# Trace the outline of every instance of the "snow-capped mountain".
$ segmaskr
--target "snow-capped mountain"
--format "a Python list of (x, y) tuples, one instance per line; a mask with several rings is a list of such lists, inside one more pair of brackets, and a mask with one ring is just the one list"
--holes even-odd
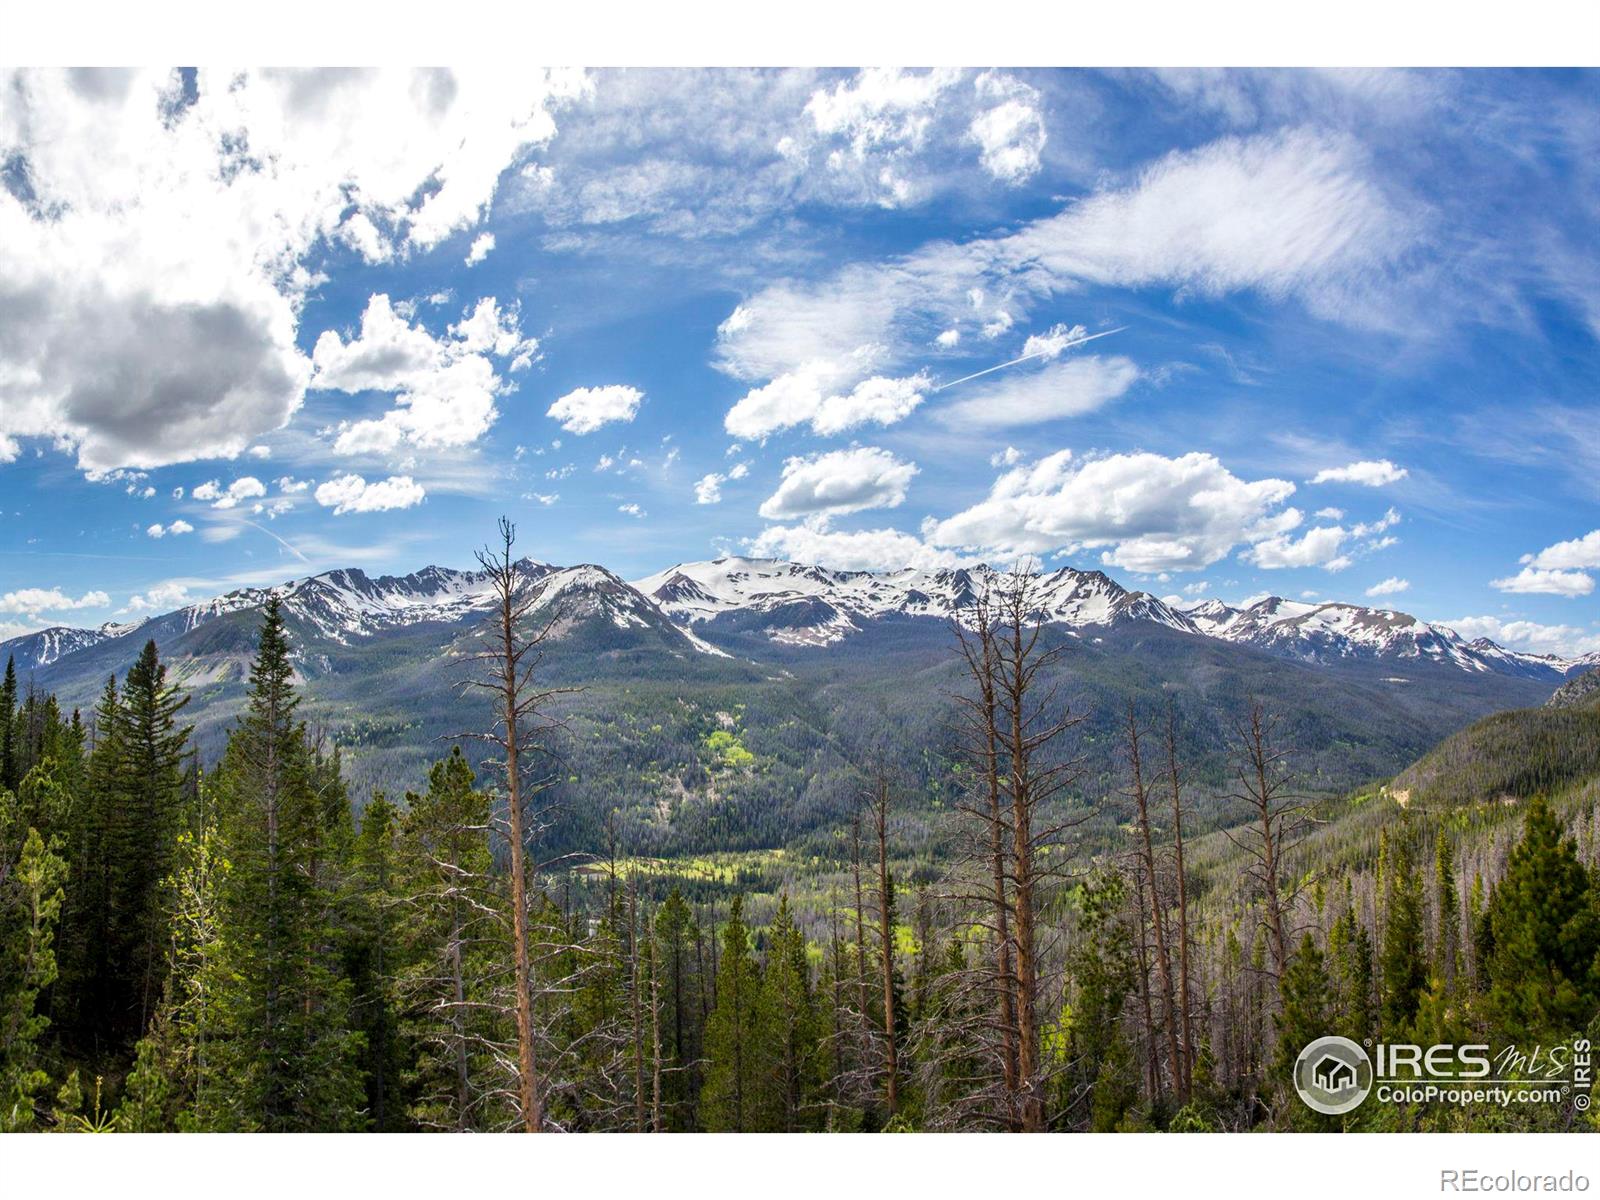
[(125, 623), (109, 622), (95, 628), (82, 628), (55, 626), (23, 635), (0, 644), (0, 652), (13, 659), (16, 670), (23, 672), (49, 665), (66, 656), (108, 640), (122, 636), (140, 627), (142, 622)]
[[(726, 557), (712, 561), (681, 564), (632, 583), (671, 616), (687, 626), (704, 625), (733, 614), (758, 616), (770, 639), (781, 644), (828, 645), (860, 631), (866, 623), (889, 616), (953, 619), (968, 610), (985, 583), (1000, 574), (984, 567), (932, 570), (909, 568), (888, 572), (840, 571), (778, 560)], [(1039, 614), (1052, 622), (1078, 627), (1141, 619), (1193, 633), (1200, 630), (1188, 617), (1146, 593), (1127, 590), (1103, 574), (1063, 568), (1040, 578), (1037, 594)]]
[[(616, 636), (644, 635), (677, 654), (726, 655), (736, 644), (758, 658), (760, 640), (787, 647), (824, 647), (845, 643), (885, 619), (958, 620), (999, 573), (987, 567), (850, 572), (771, 559), (728, 557), (678, 565), (630, 584), (599, 565), (560, 567), (525, 559), (516, 565), (528, 583), (540, 589), (539, 605), (555, 615), (557, 637), (581, 626), (608, 628)], [(1038, 578), (1035, 615), (1076, 632), (1146, 621), (1188, 635), (1234, 643), (1312, 664), (1367, 659), (1429, 661), (1468, 671), (1559, 682), (1586, 663), (1512, 651), (1485, 639), (1468, 642), (1451, 630), (1403, 613), (1339, 603), (1313, 604), (1271, 596), (1241, 609), (1211, 599), (1183, 609), (1117, 583), (1101, 572), (1062, 568)], [(446, 635), (485, 616), (495, 603), (484, 572), (430, 566), (409, 575), (372, 577), (358, 569), (337, 570), (264, 588), (244, 588), (132, 625), (109, 624), (98, 629), (55, 627), (0, 644), (22, 670), (46, 667), (132, 633), (165, 644), (231, 614), (260, 608), (275, 594), (294, 627), (331, 651), (399, 630), (435, 625)]]
[[(1445, 626), (1424, 622), (1409, 614), (1342, 603), (1308, 603), (1272, 596), (1240, 609), (1213, 599), (1180, 609), (1144, 592), (1126, 589), (1102, 573), (1064, 568), (1042, 576), (1038, 583), (1038, 612), (1051, 622), (1081, 629), (1144, 620), (1185, 632), (1245, 645), (1304, 661), (1325, 663), (1353, 659), (1428, 660), (1475, 672), (1495, 672), (1558, 681), (1578, 664), (1557, 657), (1514, 652), (1482, 638), (1470, 643)], [(775, 560), (727, 557), (708, 562), (685, 563), (633, 583), (685, 627), (756, 626), (774, 643), (824, 646), (844, 640), (873, 620), (892, 615), (959, 619), (985, 584), (999, 575), (988, 568), (925, 570), (909, 568), (890, 572), (841, 571)]]

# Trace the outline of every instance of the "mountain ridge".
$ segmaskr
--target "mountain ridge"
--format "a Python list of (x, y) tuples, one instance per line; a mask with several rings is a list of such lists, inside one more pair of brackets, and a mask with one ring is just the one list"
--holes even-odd
[[(562, 567), (525, 558), (515, 564), (529, 583), (541, 588), (540, 607), (561, 602), (561, 622), (600, 619), (621, 630), (647, 630), (698, 654), (727, 655), (715, 636), (735, 627), (777, 646), (821, 649), (842, 644), (872, 623), (889, 618), (956, 619), (984, 587), (1004, 574), (987, 567), (847, 571), (781, 560), (725, 556), (676, 565), (630, 582), (596, 563)], [(1447, 626), (1422, 621), (1411, 614), (1339, 602), (1308, 603), (1271, 595), (1242, 608), (1207, 599), (1185, 609), (1118, 583), (1103, 572), (1063, 567), (1039, 575), (1037, 616), (1075, 632), (1142, 620), (1195, 636), (1244, 645), (1311, 664), (1360, 659), (1430, 660), (1466, 671), (1507, 674), (1556, 683), (1600, 663), (1600, 654), (1571, 659), (1513, 651), (1481, 637), (1469, 642)], [(370, 576), (359, 568), (340, 568), (263, 587), (241, 588), (139, 621), (88, 628), (54, 626), (0, 642), (0, 655), (14, 655), (23, 671), (55, 665), (101, 643), (139, 633), (157, 638), (179, 636), (228, 614), (258, 608), (275, 594), (289, 615), (338, 646), (418, 625), (462, 625), (493, 606), (484, 572), (429, 565), (409, 574)]]

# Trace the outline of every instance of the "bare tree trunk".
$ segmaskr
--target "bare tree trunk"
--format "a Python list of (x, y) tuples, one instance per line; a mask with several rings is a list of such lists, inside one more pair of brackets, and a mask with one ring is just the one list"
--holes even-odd
[(639, 931), (637, 915), (637, 883), (630, 878), (628, 893), (630, 940), (630, 981), (634, 1090), (635, 1130), (640, 1133), (646, 1131), (646, 1111), (644, 1065), (644, 1032), (641, 1005), (641, 981), (639, 957)]
[(533, 678), (543, 643), (547, 640), (557, 615), (551, 614), (538, 629), (524, 634), (522, 624), (542, 598), (542, 592), (526, 587), (512, 555), (516, 527), (506, 518), (500, 518), (498, 548), (481, 550), (477, 556), (497, 601), (485, 649), (472, 657), (486, 668), (484, 677), (467, 681), (467, 686), (488, 690), (495, 697), (496, 723), (491, 733), (472, 735), (500, 749), (507, 793), (506, 835), (508, 843), (513, 970), (515, 997), (517, 1096), (522, 1127), (527, 1132), (540, 1132), (544, 1125), (543, 1083), (536, 1059), (529, 919), (528, 804), (541, 785), (528, 785), (526, 756), (538, 750), (531, 738), (549, 700), (567, 689), (536, 690)]
[(892, 886), (887, 859), (887, 825), (890, 788), (888, 775), (880, 768), (874, 781), (872, 803), (878, 854), (878, 906), (879, 914), (883, 1000), (883, 1025), (885, 1044), (886, 1101), (889, 1118), (893, 1118), (898, 1110), (898, 1080), (899, 1070), (895, 1024), (894, 969), (894, 931), (892, 925)]
[(1195, 1044), (1192, 1026), (1191, 975), (1189, 958), (1190, 942), (1181, 801), (1182, 789), (1177, 746), (1177, 729), (1175, 705), (1169, 698), (1166, 738), (1169, 789), (1172, 809), (1175, 850), (1175, 867), (1179, 930), (1179, 964), (1178, 981), (1183, 1051), (1182, 1060), (1182, 1096), (1187, 1100), (1192, 1093), (1195, 1058)]
[(1163, 1009), (1163, 1028), (1176, 1091), (1184, 1098), (1182, 1055), (1179, 1047), (1171, 966), (1166, 937), (1164, 905), (1161, 900), (1148, 809), (1149, 796), (1144, 777), (1136, 712), (1131, 702), (1128, 708), (1126, 732), (1132, 791), (1135, 802), (1144, 877), (1149, 889), (1156, 969)]

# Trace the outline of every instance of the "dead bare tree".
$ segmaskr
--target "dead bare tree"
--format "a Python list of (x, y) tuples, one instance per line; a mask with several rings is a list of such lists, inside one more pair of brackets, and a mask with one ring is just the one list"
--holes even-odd
[(996, 632), (990, 578), (985, 575), (971, 606), (954, 623), (957, 642), (974, 689), (972, 694), (958, 694), (954, 698), (964, 715), (963, 743), (967, 756), (978, 762), (980, 785), (977, 800), (958, 799), (958, 810), (975, 819), (986, 835), (979, 843), (987, 850), (991, 890), (995, 967), (993, 980), (1004, 1087), (1008, 1101), (1017, 1094), (1017, 1028), (1015, 1012), (1015, 982), (1006, 862), (1011, 833), (1001, 801), (1000, 742), (995, 682), (997, 655)]
[(554, 727), (548, 711), (554, 698), (573, 689), (540, 687), (535, 674), (560, 613), (548, 608), (535, 620), (545, 598), (543, 588), (531, 582), (512, 554), (516, 535), (515, 524), (503, 516), (498, 523), (499, 543), (476, 554), (495, 602), (480, 650), (466, 657), (481, 673), (464, 681), (464, 688), (487, 691), (493, 699), (494, 719), (488, 731), (463, 734), (489, 744), (500, 756), (497, 762), (507, 792), (503, 833), (508, 845), (516, 1045), (517, 1105), (523, 1131), (538, 1132), (544, 1128), (545, 1091), (537, 1058), (533, 1006), (534, 983), (529, 934), (530, 874), (526, 849), (539, 821), (531, 806), (549, 783), (532, 769), (540, 754), (540, 739)]
[(1231, 842), (1248, 853), (1253, 861), (1248, 869), (1261, 903), (1273, 978), (1280, 986), (1290, 953), (1286, 917), (1295, 899), (1295, 886), (1284, 879), (1283, 860), (1287, 848), (1304, 832), (1310, 822), (1309, 803), (1294, 793), (1287, 750), (1276, 743), (1279, 721), (1258, 698), (1252, 698), (1235, 728), (1237, 752), (1236, 787), (1230, 797), (1249, 806), (1251, 823), (1242, 829), (1224, 831)]
[(1149, 891), (1150, 923), (1153, 935), (1153, 955), (1162, 1010), (1162, 1028), (1175, 1088), (1181, 1101), (1187, 1098), (1183, 1080), (1182, 1052), (1179, 1044), (1178, 1023), (1166, 924), (1166, 906), (1161, 894), (1149, 809), (1151, 796), (1144, 769), (1139, 720), (1135, 707), (1131, 702), (1127, 707), (1124, 748), (1129, 770), (1129, 794), (1135, 805), (1135, 825), (1139, 840), (1137, 850), (1141, 863), (1140, 878)]
[(1182, 1094), (1186, 1100), (1192, 1092), (1196, 1050), (1192, 1024), (1191, 974), (1190, 959), (1191, 946), (1183, 827), (1182, 776), (1178, 751), (1178, 728), (1175, 702), (1169, 697), (1165, 730), (1165, 746), (1167, 754), (1167, 780), (1173, 821), (1174, 867), (1178, 912), (1178, 983), (1182, 1046)]
[(871, 813), (877, 848), (876, 902), (878, 912), (883, 1018), (884, 1061), (883, 1070), (887, 1115), (891, 1120), (898, 1111), (899, 1063), (897, 1049), (894, 974), (894, 901), (893, 884), (888, 862), (887, 834), (891, 792), (890, 773), (880, 758), (874, 765), (869, 789), (865, 797)]

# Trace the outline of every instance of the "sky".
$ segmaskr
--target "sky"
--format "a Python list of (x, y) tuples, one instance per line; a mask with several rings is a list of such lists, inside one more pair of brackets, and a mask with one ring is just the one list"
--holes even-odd
[(131, 620), (230, 590), (346, 566), (400, 574), (431, 564), (467, 567), (502, 513), (518, 522), (520, 552), (557, 564), (600, 563), (627, 578), (730, 552), (865, 569), (1037, 560), (1092, 570), (1183, 604), (1274, 595), (1394, 607), (1518, 649), (1572, 655), (1600, 649), (1600, 74), (1580, 71), (505, 71), (0, 71), (0, 638), (49, 625)]

